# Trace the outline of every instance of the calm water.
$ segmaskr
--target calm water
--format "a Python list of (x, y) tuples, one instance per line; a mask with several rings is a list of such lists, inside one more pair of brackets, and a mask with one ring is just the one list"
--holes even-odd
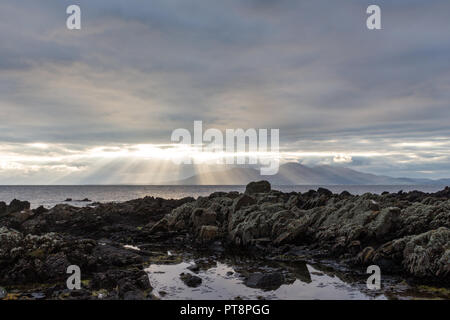
[[(202, 285), (196, 288), (189, 288), (180, 280), (180, 272), (195, 274), (186, 269), (195, 261), (186, 261), (179, 264), (171, 265), (152, 265), (146, 270), (153, 288), (153, 292), (159, 299), (180, 300), (232, 300), (238, 297), (242, 299), (266, 299), (299, 300), (322, 299), (340, 299), (347, 300), (356, 299), (360, 300), (371, 299), (387, 299), (385, 295), (370, 296), (362, 290), (364, 287), (348, 283), (333, 275), (328, 275), (308, 264), (301, 264), (302, 268), (300, 276), (290, 283), (284, 284), (272, 290), (265, 290), (247, 287), (244, 283), (243, 279), (236, 270), (236, 266), (228, 263), (218, 262), (213, 266), (196, 274), (202, 279)], [(297, 270), (289, 270), (293, 273)]]
[[(87, 198), (93, 201), (100, 202), (126, 201), (128, 200), (150, 196), (175, 199), (190, 196), (196, 197), (201, 196), (206, 196), (216, 191), (236, 191), (243, 192), (246, 186), (126, 186), (120, 185), (114, 186), (109, 186), (0, 186), (0, 201), (9, 202), (14, 199), (26, 200), (30, 202), (33, 208), (40, 206), (51, 207), (60, 203), (64, 203), (65, 199), (69, 198), (73, 199), (71, 205), (86, 205), (86, 203), (78, 201)], [(323, 186), (336, 193), (346, 190), (354, 194), (362, 194), (367, 192), (378, 193), (385, 191), (394, 192), (402, 191), (420, 190), (426, 192), (435, 192), (443, 189), (445, 186), (428, 185), (422, 186), (417, 185), (387, 186), (360, 186)], [(306, 185), (300, 185), (298, 186), (273, 186), (273, 188), (285, 192), (295, 191), (296, 192), (305, 192), (311, 189), (316, 189), (320, 186)]]

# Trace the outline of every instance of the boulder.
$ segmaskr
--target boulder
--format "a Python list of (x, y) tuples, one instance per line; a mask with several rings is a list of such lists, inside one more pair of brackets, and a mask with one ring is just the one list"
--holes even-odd
[(407, 242), (403, 254), (404, 256), (403, 265), (408, 272), (413, 275), (419, 277), (436, 277), (450, 280), (450, 231), (448, 228), (442, 227), (436, 230), (432, 230), (419, 235), (410, 237)]
[(248, 194), (267, 193), (271, 191), (271, 186), (269, 182), (264, 180), (263, 181), (253, 182), (249, 183), (246, 187), (245, 193)]
[(329, 197), (330, 197), (334, 194), (331, 191), (325, 188), (319, 187), (317, 191), (317, 192), (319, 195), (323, 195)]
[(1, 287), (0, 288), (0, 300), (5, 298), (7, 296), (7, 292), (5, 288)]
[(15, 199), (14, 200), (13, 199), (9, 205), (8, 210), (11, 213), (19, 212), (28, 209), (30, 209), (30, 203), (27, 201), (22, 201)]
[(216, 223), (216, 213), (210, 210), (201, 208), (197, 208), (195, 209), (194, 209), (191, 216), (191, 220), (195, 228), (200, 228), (203, 226), (208, 226), (215, 225)]
[(199, 234), (198, 238), (201, 242), (205, 243), (210, 242), (216, 240), (219, 236), (219, 230), (217, 226), (202, 226), (199, 232)]
[(180, 275), (180, 279), (189, 287), (197, 287), (201, 285), (202, 281), (202, 280), (200, 277), (193, 275), (189, 273), (181, 273)]
[(256, 204), (256, 199), (246, 194), (244, 194), (234, 199), (233, 204), (233, 211), (235, 212), (239, 210), (244, 207), (251, 205)]
[(261, 273), (253, 273), (248, 277), (244, 283), (247, 286), (253, 288), (258, 288), (268, 290), (273, 290), (277, 289), (284, 283), (285, 279), (284, 275), (280, 272), (266, 273)]
[(1, 216), (7, 213), (7, 204), (5, 202), (1, 201), (0, 202), (0, 216)]

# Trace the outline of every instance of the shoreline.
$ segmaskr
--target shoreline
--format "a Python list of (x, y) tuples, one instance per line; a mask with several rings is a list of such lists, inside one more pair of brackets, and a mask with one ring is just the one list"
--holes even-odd
[[(198, 198), (199, 196), (208, 197), (211, 193), (218, 192), (225, 192), (238, 191), (242, 193), (245, 191), (245, 185), (237, 186), (226, 186), (222, 185), (208, 186), (169, 186), (147, 185), (122, 186), (120, 185), (99, 185), (45, 186), (37, 186), (30, 185), (26, 186), (0, 186), (0, 200), (8, 203), (16, 198), (29, 201), (31, 205), (31, 209), (35, 209), (42, 205), (46, 208), (49, 209), (59, 204), (68, 204), (76, 206), (84, 206), (89, 203), (77, 200), (88, 198), (95, 202), (107, 203), (112, 202), (116, 203), (129, 201), (135, 199), (143, 198), (149, 195), (166, 199), (180, 199), (186, 197), (191, 197)], [(361, 195), (365, 193), (381, 194), (386, 191), (392, 193), (396, 193), (402, 190), (406, 192), (417, 190), (429, 193), (434, 193), (445, 188), (445, 185), (434, 186), (424, 185), (302, 185), (282, 186), (274, 185), (273, 188), (284, 193), (297, 192), (303, 193), (320, 188), (324, 188), (338, 194), (344, 191), (347, 191), (354, 195)], [(69, 202), (64, 201), (70, 197), (73, 201)]]
[[(323, 188), (302, 193), (293, 192), (285, 193), (273, 190), (267, 181), (247, 184), (245, 192), (215, 192), (206, 197), (172, 200), (150, 197), (118, 203), (98, 203), (94, 206), (76, 207), (64, 204), (48, 209), (41, 207), (30, 211), (29, 203), (17, 201), (0, 209), (0, 237), (2, 241), (0, 252), (0, 286), (16, 291), (21, 287), (30, 287), (25, 292), (45, 287), (44, 299), (72, 298), (85, 299), (98, 298), (101, 289), (105, 297), (113, 299), (151, 299), (156, 297), (152, 292), (152, 284), (144, 270), (151, 264), (179, 263), (185, 259), (184, 255), (194, 252), (202, 252), (213, 259), (230, 256), (230, 252), (239, 252), (258, 260), (285, 262), (331, 260), (347, 274), (359, 277), (368, 265), (379, 265), (383, 275), (413, 284), (418, 283), (450, 288), (450, 191), (448, 187), (438, 192), (429, 194), (417, 191), (396, 193), (353, 195), (347, 192), (336, 194)], [(82, 270), (85, 288), (74, 297), (72, 292), (64, 288), (67, 265), (78, 265)], [(274, 276), (278, 285), (285, 284), (290, 275)], [(180, 256), (170, 257), (167, 252), (174, 249), (182, 249)], [(260, 276), (262, 283), (268, 278), (264, 272)], [(20, 290), (14, 294), (20, 299)]]

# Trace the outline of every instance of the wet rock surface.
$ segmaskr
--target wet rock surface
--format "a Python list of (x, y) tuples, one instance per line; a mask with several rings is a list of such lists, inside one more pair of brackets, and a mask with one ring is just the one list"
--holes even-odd
[(274, 273), (253, 273), (246, 279), (245, 283), (248, 287), (255, 288), (259, 288), (269, 290), (278, 289), (284, 282), (284, 276), (279, 271)]
[[(207, 250), (222, 255), (237, 251), (259, 259), (274, 261), (291, 262), (313, 259), (330, 259), (353, 270), (364, 270), (367, 266), (375, 264), (381, 268), (382, 274), (392, 275), (414, 282), (450, 286), (450, 188), (431, 194), (415, 191), (354, 196), (346, 192), (335, 194), (323, 188), (302, 193), (283, 193), (272, 189), (268, 182), (260, 181), (248, 185), (244, 194), (233, 192), (217, 192), (205, 197), (170, 200), (150, 197), (121, 203), (98, 204), (79, 208), (64, 204), (48, 209), (41, 207), (31, 210), (28, 202), (15, 200), (8, 204), (0, 201), (0, 286), (5, 288), (3, 298), (58, 299), (153, 299), (152, 288), (144, 269), (151, 263), (179, 263), (178, 257), (167, 254), (168, 250), (181, 249), (186, 252)], [(251, 287), (273, 290), (290, 279), (283, 274), (275, 271), (261, 272), (247, 273), (246, 284)], [(83, 282), (82, 290), (68, 290), (65, 284), (68, 275), (66, 271), (69, 264), (81, 267)], [(197, 284), (201, 278), (186, 271), (182, 279), (188, 285)], [(211, 262), (195, 261), (196, 274)]]
[(193, 288), (200, 286), (202, 282), (202, 280), (200, 277), (193, 275), (189, 273), (181, 273), (180, 275), (180, 279), (189, 287), (195, 287)]

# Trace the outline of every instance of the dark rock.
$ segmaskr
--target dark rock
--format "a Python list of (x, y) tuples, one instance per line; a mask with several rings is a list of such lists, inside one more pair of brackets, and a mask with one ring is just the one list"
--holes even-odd
[(1, 216), (7, 213), (7, 204), (5, 202), (1, 201), (0, 204), (0, 216)]
[(450, 197), (450, 187), (448, 186), (443, 190), (439, 191), (434, 194), (435, 197), (441, 197), (449, 199)]
[(350, 197), (352, 196), (351, 193), (345, 190), (341, 192), (340, 195), (342, 197)]
[(196, 264), (194, 264), (186, 268), (189, 270), (195, 273), (198, 273), (200, 271), (200, 267)]
[(368, 204), (368, 208), (373, 211), (379, 211), (380, 209), (380, 208), (379, 204), (375, 201), (373, 200), (369, 200)]
[(267, 193), (271, 191), (271, 186), (269, 182), (264, 180), (263, 181), (253, 182), (249, 183), (246, 187), (245, 194)]
[(197, 287), (201, 285), (202, 281), (202, 280), (200, 277), (193, 275), (189, 273), (181, 273), (180, 275), (180, 279), (189, 287)]
[(231, 199), (235, 199), (235, 198), (239, 197), (240, 193), (236, 191), (232, 191), (228, 193), (227, 192), (227, 197)]
[(234, 211), (237, 211), (246, 206), (256, 204), (256, 200), (252, 197), (246, 194), (244, 194), (235, 199), (233, 203)]
[(192, 213), (191, 220), (195, 228), (199, 228), (203, 226), (211, 226), (215, 225), (216, 221), (216, 213), (213, 211), (201, 208), (196, 208)]
[(147, 274), (143, 270), (136, 268), (132, 268), (128, 269), (110, 269), (105, 272), (95, 273), (92, 278), (91, 285), (93, 289), (102, 289), (113, 290), (117, 288), (119, 292), (119, 296), (123, 297), (127, 292), (140, 291), (149, 291), (151, 287)]
[(145, 298), (144, 293), (141, 291), (136, 290), (132, 291), (127, 291), (127, 292), (123, 294), (123, 299), (126, 300), (144, 300)]
[[(244, 249), (255, 255), (278, 254), (277, 260), (298, 261), (300, 254), (294, 255), (290, 248), (301, 246), (303, 254), (330, 259), (335, 258), (357, 265), (378, 264), (386, 274), (398, 272), (413, 279), (430, 280), (445, 284), (449, 283), (450, 211), (449, 188), (430, 194), (417, 191), (378, 195), (369, 193), (353, 196), (345, 192), (335, 197), (326, 189), (312, 190), (301, 194), (293, 192), (285, 193), (273, 190), (264, 181), (248, 185), (246, 194), (218, 192), (206, 197), (172, 200), (150, 197), (118, 203), (105, 203), (81, 208), (62, 203), (48, 210), (42, 207), (29, 211), (29, 203), (16, 200), (11, 203), (14, 212), (5, 204), (0, 204), (0, 249), (0, 282), (3, 286), (39, 283), (63, 283), (67, 276), (64, 271), (69, 263), (79, 265), (83, 272), (83, 279), (91, 279), (89, 290), (107, 290), (106, 298), (146, 298), (150, 286), (147, 275), (142, 269), (156, 252), (181, 248), (206, 248), (218, 256), (233, 250)], [(249, 286), (275, 288), (283, 283), (283, 274), (271, 272), (251, 275), (246, 282)], [(65, 289), (59, 287), (45, 292), (47, 298), (59, 298)], [(183, 277), (189, 284), (198, 285), (201, 281), (187, 272)], [(123, 249), (124, 244), (137, 245), (142, 251)], [(86, 292), (77, 297), (68, 292), (68, 298), (86, 298)], [(206, 267), (195, 259), (202, 270)], [(169, 263), (177, 263), (176, 255)], [(26, 293), (39, 292), (42, 288)], [(213, 257), (210, 263), (216, 263)]]
[(325, 188), (320, 187), (319, 189), (318, 187), (317, 193), (320, 195), (324, 195), (328, 197), (332, 196), (334, 194), (331, 191)]
[(167, 219), (164, 218), (155, 223), (152, 223), (148, 226), (146, 227), (150, 227), (150, 233), (155, 234), (153, 233), (164, 232), (168, 232), (169, 230), (168, 223)]
[(283, 284), (285, 280), (284, 275), (278, 272), (272, 273), (254, 273), (249, 276), (245, 281), (245, 285), (252, 288), (257, 288), (269, 290), (274, 290), (278, 288)]
[(5, 288), (1, 287), (0, 288), (0, 299), (4, 299), (7, 295), (7, 292)]
[(222, 197), (226, 197), (227, 195), (227, 193), (225, 192), (214, 192), (208, 196), (210, 197), (208, 198), (212, 199)]
[(71, 202), (72, 200), (72, 198), (68, 198), (64, 201), (67, 202)]
[(202, 243), (207, 243), (211, 242), (215, 240), (219, 237), (219, 230), (217, 226), (202, 226), (200, 229), (199, 233), (198, 238)]
[(49, 211), (49, 210), (42, 206), (37, 207), (39, 208), (33, 209), (33, 212), (38, 215)]
[(20, 212), (24, 210), (30, 209), (30, 203), (27, 201), (22, 201), (15, 199), (11, 201), (10, 205), (9, 203), (8, 211), (11, 213)]
[(71, 264), (68, 260), (65, 254), (61, 252), (57, 252), (59, 253), (49, 255), (45, 260), (43, 268), (45, 268), (46, 272), (52, 273), (59, 278), (64, 278), (66, 275), (67, 267), (71, 265)]

